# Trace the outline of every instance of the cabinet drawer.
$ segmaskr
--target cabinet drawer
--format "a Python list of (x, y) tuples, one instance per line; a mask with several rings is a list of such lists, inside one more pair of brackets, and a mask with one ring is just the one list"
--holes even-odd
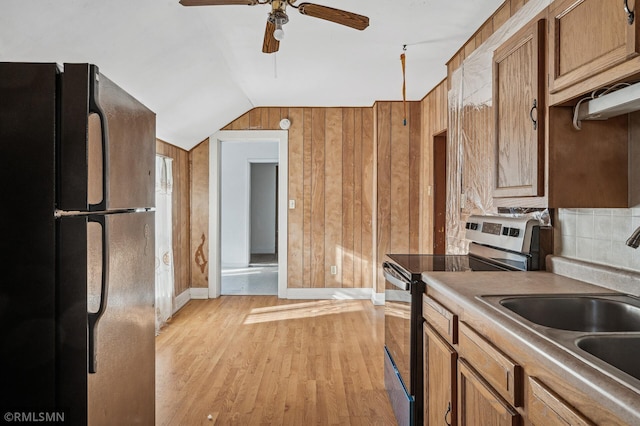
[(501, 395), (511, 404), (516, 407), (522, 406), (523, 384), (523, 375), (522, 368), (465, 323), (461, 322), (459, 328), (459, 352), (495, 389)]
[(427, 295), (423, 295), (423, 318), (451, 344), (456, 344), (458, 341), (458, 317), (445, 307), (435, 300)]
[(577, 411), (556, 394), (535, 378), (530, 376), (527, 403), (529, 420), (536, 426), (560, 426), (564, 425), (583, 426), (595, 425), (584, 417)]

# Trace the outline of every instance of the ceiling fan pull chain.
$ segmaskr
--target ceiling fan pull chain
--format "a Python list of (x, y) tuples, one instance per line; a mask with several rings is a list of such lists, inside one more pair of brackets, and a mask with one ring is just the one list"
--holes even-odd
[(404, 52), (406, 52), (406, 45), (407, 44), (403, 45), (403, 52), (400, 56), (402, 67), (403, 82), (402, 91), (403, 99), (404, 115), (403, 124), (405, 127), (407, 123), (407, 119), (406, 92), (406, 85), (405, 66), (405, 62), (406, 56)]
[(277, 67), (277, 52), (274, 52), (273, 56), (274, 60), (274, 79), (276, 79), (278, 78)]

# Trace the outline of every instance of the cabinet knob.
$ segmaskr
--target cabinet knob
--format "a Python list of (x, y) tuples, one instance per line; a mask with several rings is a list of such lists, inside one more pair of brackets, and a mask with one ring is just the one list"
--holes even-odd
[(533, 99), (533, 104), (530, 111), (530, 118), (533, 124), (533, 129), (536, 130), (537, 130), (537, 120), (534, 118), (533, 113), (535, 109), (537, 113), (537, 99)]
[(634, 19), (635, 15), (634, 11), (630, 10), (628, 4), (628, 0), (624, 0), (624, 10), (627, 15), (628, 20), (628, 24), (631, 25), (634, 23)]
[(449, 402), (448, 405), (447, 409), (444, 416), (445, 423), (447, 426), (451, 426), (451, 425), (447, 419), (447, 417), (451, 411), (451, 402)]

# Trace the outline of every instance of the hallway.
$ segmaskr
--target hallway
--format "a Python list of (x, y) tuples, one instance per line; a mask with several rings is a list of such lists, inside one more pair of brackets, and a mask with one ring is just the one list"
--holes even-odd
[(248, 267), (240, 267), (236, 268), (226, 267), (221, 268), (221, 295), (277, 295), (278, 291), (278, 265), (264, 264), (252, 264)]

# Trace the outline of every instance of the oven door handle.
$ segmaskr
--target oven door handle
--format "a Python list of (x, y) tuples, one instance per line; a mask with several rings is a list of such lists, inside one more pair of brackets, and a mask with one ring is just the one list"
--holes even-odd
[(411, 283), (407, 281), (402, 277), (398, 273), (389, 262), (383, 262), (383, 273), (385, 280), (402, 290), (409, 291)]

